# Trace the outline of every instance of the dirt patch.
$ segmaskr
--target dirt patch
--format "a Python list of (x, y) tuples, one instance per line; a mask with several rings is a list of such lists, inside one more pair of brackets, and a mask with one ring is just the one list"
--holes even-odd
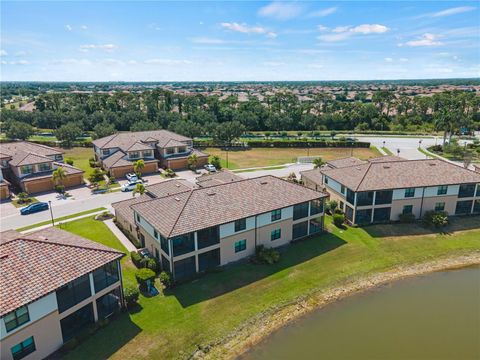
[(318, 309), (343, 298), (399, 279), (445, 270), (480, 264), (480, 250), (469, 254), (440, 259), (434, 261), (406, 266), (401, 266), (388, 271), (355, 278), (351, 278), (340, 284), (297, 299), (293, 302), (277, 307), (269, 311), (260, 314), (242, 325), (226, 337), (213, 344), (200, 349), (191, 358), (212, 359), (231, 359), (237, 357), (245, 352), (276, 330), (294, 320), (314, 310)]

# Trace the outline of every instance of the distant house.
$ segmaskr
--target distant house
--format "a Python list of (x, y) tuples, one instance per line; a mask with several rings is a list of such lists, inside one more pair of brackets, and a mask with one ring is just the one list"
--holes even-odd
[(217, 179), (219, 183), (204, 187), (189, 188), (174, 180), (155, 185), (156, 197), (146, 194), (141, 197), (113, 204), (117, 217), (121, 218), (122, 226), (128, 228), (159, 261), (163, 269), (172, 273), (176, 280), (183, 280), (197, 273), (206, 271), (254, 255), (256, 246), (277, 247), (282, 246), (310, 235), (316, 234), (323, 230), (323, 198), (327, 195), (272, 176), (266, 176), (249, 179), (230, 179), (226, 173), (224, 181)]
[(208, 163), (208, 155), (193, 148), (193, 142), (191, 138), (185, 137), (166, 130), (157, 130), (155, 131), (129, 132), (118, 133), (93, 141), (94, 149), (97, 160), (101, 161), (103, 168), (113, 176), (118, 177), (122, 177), (127, 173), (133, 171), (133, 165), (136, 160), (143, 159), (145, 163), (142, 173), (152, 173), (158, 171), (158, 167), (169, 168), (176, 170), (183, 169), (188, 167), (188, 157), (192, 154), (198, 155), (198, 168)]
[(25, 235), (11, 230), (0, 233), (0, 286), (2, 290), (0, 308), (0, 344), (2, 360), (35, 359), (43, 359), (60, 348), (63, 344), (73, 338), (91, 324), (108, 317), (115, 312), (123, 305), (122, 282), (120, 262), (123, 253), (56, 228), (50, 228)]
[(355, 224), (365, 224), (389, 221), (398, 221), (402, 214), (413, 214), (417, 219), (422, 218), (426, 211), (434, 210), (439, 211), (446, 211), (451, 215), (480, 214), (480, 173), (467, 169), (439, 159), (407, 160), (392, 156), (387, 156), (364, 161), (353, 158), (342, 159), (330, 162), (321, 168), (301, 172), (301, 176), (305, 186), (318, 190), (324, 189), (330, 194), (330, 199), (338, 202), (340, 209), (344, 211), (348, 221)]
[(75, 167), (63, 163), (63, 153), (56, 149), (44, 145), (23, 141), (19, 141), (0, 144), (0, 159), (1, 169), (5, 178), (14, 185), (23, 191), (31, 194), (46, 191), (53, 190), (55, 185), (52, 179), (52, 173), (56, 168), (61, 167), (65, 170), (66, 178), (62, 180), (62, 184), (67, 188), (77, 186), (83, 184), (83, 175), (84, 171)]
[[(1, 164), (0, 166), (0, 200), (4, 200), (9, 198), (10, 196), (10, 188), (9, 190), (10, 183), (4, 179), (2, 170), (1, 169)], [(2, 162), (2, 155), (0, 155), (0, 162)], [(8, 159), (8, 157), (5, 157), (5, 159)]]

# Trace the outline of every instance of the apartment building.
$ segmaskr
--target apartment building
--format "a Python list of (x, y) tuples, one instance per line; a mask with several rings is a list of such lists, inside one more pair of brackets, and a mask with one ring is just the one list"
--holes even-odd
[[(6, 180), (4, 178), (2, 171), (0, 167), (0, 200), (4, 200), (9, 198), (10, 196), (10, 183)], [(2, 161), (1, 157), (0, 160), (1, 161)]]
[[(135, 203), (129, 206), (134, 217), (135, 229), (143, 240), (144, 245), (161, 263), (163, 269), (171, 272), (176, 280), (183, 280), (199, 272), (203, 272), (254, 255), (256, 246), (278, 247), (319, 232), (323, 230), (323, 198), (327, 195), (272, 176), (262, 177), (226, 182), (206, 187), (201, 187)], [(118, 210), (118, 204), (113, 207)]]
[(208, 155), (193, 148), (193, 139), (165, 130), (157, 130), (155, 131), (129, 132), (118, 133), (93, 141), (94, 149), (97, 160), (101, 161), (103, 168), (113, 176), (118, 177), (122, 177), (127, 173), (133, 171), (133, 166), (134, 162), (140, 159), (144, 160), (145, 166), (142, 173), (152, 173), (158, 171), (159, 164), (162, 168), (181, 169), (188, 168), (188, 157), (193, 154), (196, 154), (198, 158), (198, 166), (200, 167), (208, 163)]
[(0, 347), (2, 360), (15, 360), (24, 359), (31, 360), (42, 359), (54, 352), (84, 329), (99, 320), (107, 318), (119, 309), (123, 302), (120, 260), (123, 253), (56, 228), (50, 228), (25, 235), (11, 230), (0, 233), (0, 284), (2, 290), (0, 308)]
[(44, 145), (23, 141), (19, 141), (0, 144), (0, 161), (2, 174), (11, 184), (23, 191), (31, 194), (41, 192), (53, 190), (55, 185), (52, 179), (52, 172), (60, 166), (65, 170), (66, 178), (62, 180), (62, 184), (67, 188), (82, 185), (84, 171), (75, 167), (63, 163), (63, 153), (56, 149)]
[(312, 189), (324, 189), (328, 192), (330, 199), (338, 202), (339, 206), (345, 213), (347, 220), (354, 224), (367, 224), (399, 220), (401, 214), (413, 214), (417, 219), (422, 218), (426, 211), (434, 210), (439, 211), (446, 211), (451, 215), (480, 214), (480, 173), (467, 169), (439, 159), (409, 160), (390, 156), (388, 157), (371, 159), (367, 161), (348, 159), (344, 159), (328, 163), (322, 168), (302, 172), (301, 176), (305, 186)]

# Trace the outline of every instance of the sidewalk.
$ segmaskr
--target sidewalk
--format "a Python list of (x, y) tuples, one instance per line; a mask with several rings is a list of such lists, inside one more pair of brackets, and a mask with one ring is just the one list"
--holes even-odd
[(130, 241), (118, 228), (114, 223), (112, 218), (104, 221), (105, 224), (112, 232), (124, 246), (126, 248), (128, 252), (134, 251), (138, 250), (136, 248)]
[[(100, 211), (82, 215), (77, 217), (67, 219), (58, 221), (54, 220), (55, 226), (84, 218), (94, 216), (103, 213), (108, 210), (102, 210)], [(36, 231), (52, 227), (52, 223), (36, 227), (23, 231), (20, 232), (23, 234), (27, 234)]]

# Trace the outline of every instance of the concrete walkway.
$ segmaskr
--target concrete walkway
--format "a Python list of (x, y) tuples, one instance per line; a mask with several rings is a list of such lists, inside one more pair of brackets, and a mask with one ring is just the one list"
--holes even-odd
[(113, 219), (103, 221), (112, 232), (124, 246), (127, 250), (129, 252), (138, 250), (136, 248), (124, 234), (118, 228), (113, 221)]

